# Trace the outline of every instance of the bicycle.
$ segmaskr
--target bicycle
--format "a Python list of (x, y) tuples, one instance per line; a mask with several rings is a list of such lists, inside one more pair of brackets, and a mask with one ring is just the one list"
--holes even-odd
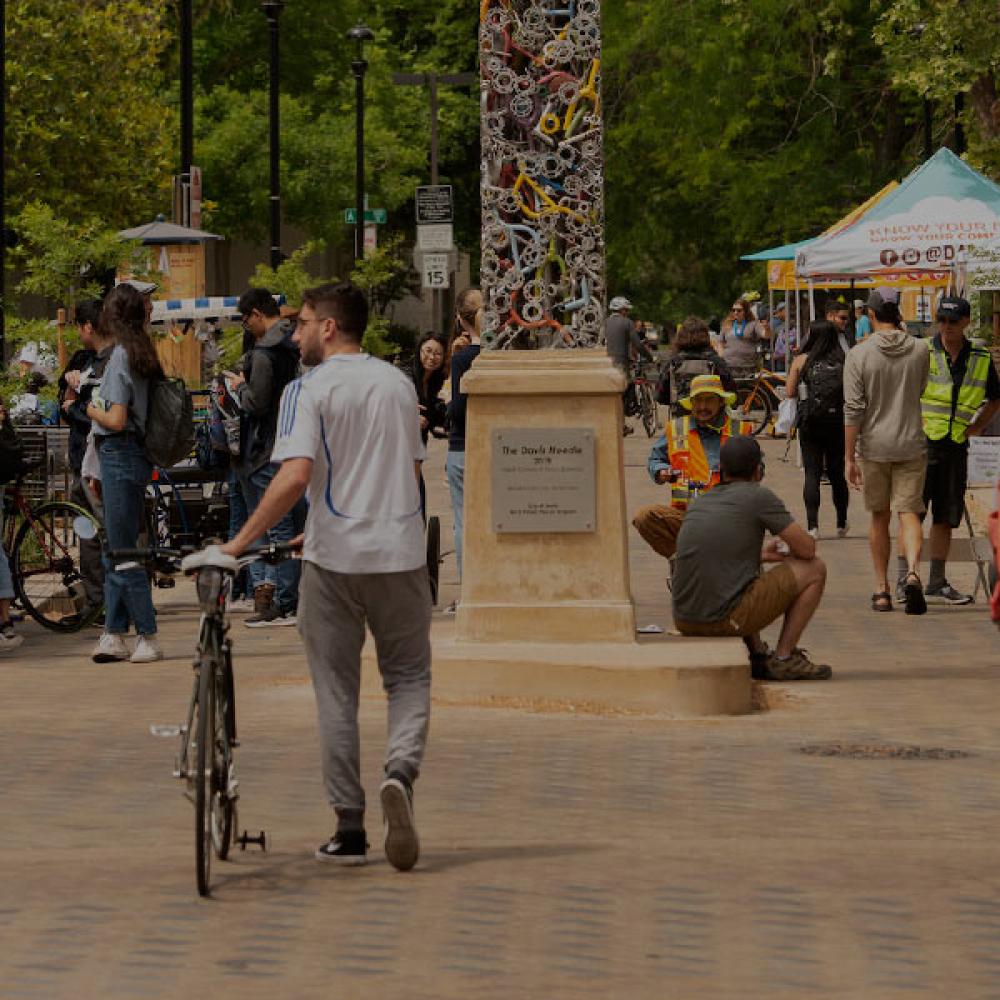
[(17, 605), (46, 629), (67, 633), (78, 631), (96, 620), (103, 610), (103, 602), (88, 606), (83, 586), (81, 543), (99, 536), (100, 526), (90, 511), (66, 500), (47, 501), (32, 507), (22, 488), (25, 475), (43, 463), (34, 462), (27, 465), (12, 483), (5, 485), (3, 541), (5, 551), (8, 555)]
[(630, 387), (633, 397), (633, 404), (641, 420), (648, 437), (652, 437), (662, 425), (655, 396), (655, 389), (659, 373), (650, 375), (650, 370), (655, 371), (655, 365), (645, 366), (637, 363), (634, 367)]
[(156, 559), (164, 556), (182, 559), (181, 568), (188, 575), (194, 575), (201, 616), (192, 692), (185, 725), (179, 727), (180, 748), (172, 776), (185, 782), (185, 796), (195, 805), (195, 855), (198, 895), (209, 896), (212, 853), (222, 862), (228, 859), (231, 847), (238, 843), (243, 851), (251, 843), (267, 851), (266, 833), (233, 835), (238, 826), (239, 785), (236, 776), (234, 751), (238, 746), (232, 649), (226, 612), (232, 580), (239, 570), (257, 559), (276, 564), (298, 551), (285, 544), (274, 544), (249, 551), (238, 558), (223, 555), (215, 545), (194, 553), (191, 549), (141, 549), (113, 550), (112, 559)]
[(784, 395), (786, 376), (765, 369), (748, 378), (736, 378), (737, 398), (736, 409), (741, 419), (751, 425), (751, 434), (756, 437), (768, 427)]

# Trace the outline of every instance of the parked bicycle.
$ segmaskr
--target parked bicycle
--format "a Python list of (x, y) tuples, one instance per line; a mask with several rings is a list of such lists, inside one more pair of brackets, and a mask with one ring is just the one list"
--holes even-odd
[(636, 363), (633, 367), (630, 391), (634, 413), (630, 414), (639, 416), (648, 437), (653, 437), (662, 426), (655, 396), (657, 383), (659, 375), (655, 365)]
[(737, 378), (737, 400), (736, 409), (742, 420), (751, 425), (751, 434), (756, 437), (769, 426), (785, 394), (786, 375), (763, 369), (749, 378)]
[(258, 559), (275, 564), (298, 553), (288, 545), (274, 544), (249, 551), (239, 558), (224, 555), (216, 545), (199, 551), (155, 548), (112, 551), (112, 559), (158, 560), (163, 557), (180, 558), (182, 571), (194, 576), (201, 616), (191, 699), (185, 724), (179, 728), (180, 746), (173, 776), (185, 782), (185, 796), (195, 805), (195, 854), (197, 889), (201, 896), (209, 896), (212, 853), (220, 860), (226, 860), (234, 843), (244, 849), (253, 843), (266, 851), (267, 842), (264, 830), (254, 835), (246, 831), (237, 836), (239, 787), (236, 775), (234, 752), (238, 746), (232, 644), (228, 636), (227, 603), (233, 578), (241, 568)]
[(33, 505), (24, 493), (23, 480), (28, 473), (39, 466), (41, 461), (29, 464), (14, 481), (5, 486), (3, 534), (4, 548), (8, 555), (17, 606), (46, 628), (59, 632), (76, 632), (96, 620), (104, 608), (102, 604), (87, 605), (81, 570), (81, 543), (98, 536), (101, 528), (91, 512), (76, 504), (63, 500), (55, 500)]

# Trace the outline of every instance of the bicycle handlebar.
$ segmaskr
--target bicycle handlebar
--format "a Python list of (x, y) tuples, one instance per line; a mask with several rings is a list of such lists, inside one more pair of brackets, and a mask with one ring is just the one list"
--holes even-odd
[[(273, 543), (268, 545), (255, 547), (245, 551), (237, 560), (242, 567), (258, 559), (271, 564), (276, 564), (301, 553), (301, 548), (287, 543)], [(113, 549), (108, 553), (113, 560), (146, 560), (162, 556), (169, 558), (181, 558), (201, 550), (193, 546), (185, 546), (181, 548), (158, 547), (150, 548)]]

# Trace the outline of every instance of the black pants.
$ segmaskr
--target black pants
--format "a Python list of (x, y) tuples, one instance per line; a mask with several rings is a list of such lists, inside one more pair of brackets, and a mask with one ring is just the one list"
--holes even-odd
[(842, 422), (830, 422), (800, 426), (799, 432), (805, 475), (803, 495), (809, 528), (817, 528), (820, 503), (820, 481), (825, 467), (831, 483), (838, 528), (846, 524), (849, 499), (849, 491), (845, 476), (845, 432)]

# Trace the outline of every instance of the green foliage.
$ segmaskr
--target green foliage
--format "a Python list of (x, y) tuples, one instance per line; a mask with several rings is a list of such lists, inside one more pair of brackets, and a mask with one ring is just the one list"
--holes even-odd
[(294, 251), (275, 270), (264, 264), (258, 264), (254, 273), (249, 282), (251, 286), (265, 288), (274, 293), (284, 294), (288, 305), (296, 310), (301, 306), (303, 293), (307, 289), (326, 282), (332, 279), (314, 276), (307, 268), (306, 263), (308, 258), (321, 252), (324, 245), (319, 241), (311, 241)]
[(386, 314), (394, 303), (415, 290), (413, 282), (413, 270), (404, 251), (404, 238), (402, 234), (395, 234), (387, 239), (373, 251), (357, 262), (351, 276), (351, 281), (368, 294), (370, 310), (381, 315)]
[(172, 152), (176, 130), (174, 114), (164, 100), (161, 61), (172, 42), (172, 5), (166, 0), (104, 0), (80, 4), (79, 0), (17, 0), (6, 5), (6, 67), (8, 91), (5, 142), (8, 211), (12, 216), (34, 200), (45, 199), (59, 215), (75, 222), (97, 215), (120, 229), (146, 220), (169, 203)]
[(688, 312), (717, 313), (748, 284), (764, 285), (764, 269), (740, 264), (738, 255), (815, 234), (914, 164), (906, 152), (916, 132), (917, 98), (894, 95), (882, 55), (871, 36), (877, 15), (867, 0), (824, 0), (810, 4), (773, 0), (704, 0), (682, 5), (627, 0), (604, 4), (609, 294), (630, 294), (640, 315), (672, 322)]
[(390, 326), (387, 318), (376, 315), (371, 315), (362, 342), (362, 349), (375, 357), (384, 358), (397, 352), (399, 346), (390, 340)]
[(139, 241), (122, 241), (115, 230), (108, 230), (100, 220), (93, 218), (75, 224), (57, 216), (48, 204), (30, 203), (13, 222), (22, 240), (15, 253), (23, 268), (24, 275), (17, 288), (18, 293), (43, 295), (72, 311), (80, 298), (97, 297), (101, 293), (100, 279), (103, 274), (125, 264), (131, 267), (132, 273), (146, 277), (144, 270), (149, 260)]
[(937, 102), (936, 113), (940, 122), (942, 109), (948, 117), (956, 94), (967, 94), (963, 123), (969, 131), (969, 154), (974, 165), (1000, 177), (1000, 102), (998, 92), (1000, 77), (1000, 8), (995, 0), (895, 0), (887, 4), (875, 30), (875, 36), (882, 47), (895, 85)]

